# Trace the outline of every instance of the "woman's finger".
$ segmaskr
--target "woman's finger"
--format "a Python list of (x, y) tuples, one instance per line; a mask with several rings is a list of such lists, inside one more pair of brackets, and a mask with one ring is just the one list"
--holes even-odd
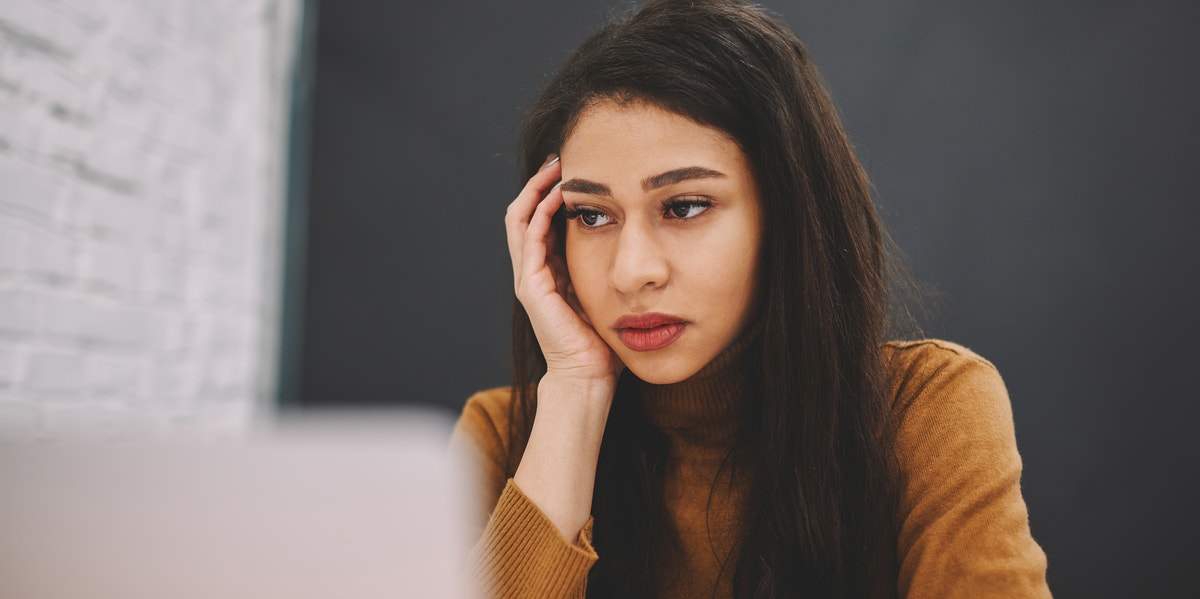
[(514, 201), (507, 208), (505, 220), (508, 246), (514, 269), (514, 283), (517, 282), (521, 268), (523, 237), (531, 216), (537, 205), (546, 196), (546, 190), (557, 181), (561, 174), (561, 169), (555, 156), (530, 179)]
[(558, 164), (558, 156), (552, 156), (526, 184), (520, 193), (508, 207), (506, 213), (506, 223), (510, 252), (510, 257), (519, 260), (521, 243), (520, 238), (528, 224), (530, 217), (538, 202), (545, 197), (547, 189), (561, 176), (561, 168)]
[(562, 203), (563, 199), (560, 186), (556, 184), (542, 201), (537, 206), (529, 220), (529, 224), (522, 238), (523, 247), (520, 259), (522, 265), (521, 283), (541, 270), (548, 270), (546, 262), (547, 256), (547, 239), (549, 235), (554, 213)]

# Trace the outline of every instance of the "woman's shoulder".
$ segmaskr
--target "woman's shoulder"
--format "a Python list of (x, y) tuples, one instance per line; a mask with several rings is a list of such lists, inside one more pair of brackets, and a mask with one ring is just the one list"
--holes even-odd
[(507, 453), (509, 427), (512, 411), (511, 407), (514, 400), (513, 388), (507, 386), (491, 388), (476, 392), (468, 398), (459, 417), (455, 430), (456, 435), (468, 437), (489, 454)]
[(940, 367), (953, 363), (974, 363), (995, 369), (994, 365), (974, 351), (962, 345), (947, 340), (927, 338), (915, 340), (895, 340), (884, 343), (885, 360), (894, 368), (913, 368)]
[(956, 401), (975, 402), (988, 399), (1008, 403), (1007, 392), (997, 369), (993, 363), (963, 345), (940, 339), (921, 339), (904, 341), (890, 341), (884, 345), (884, 361), (893, 402), (893, 410), (902, 412), (917, 403)]
[(511, 386), (502, 386), (479, 391), (471, 395), (465, 403), (463, 411), (464, 415), (471, 414), (482, 416), (494, 422), (498, 419), (502, 420), (506, 427), (509, 416), (510, 407), (513, 401), (514, 391)]
[(1006, 388), (994, 364), (960, 344), (934, 339), (887, 343), (884, 351), (892, 386), (892, 418), (902, 486), (899, 514), (900, 587), (910, 596), (939, 596), (944, 594), (1050, 596), (1045, 588), (1046, 557), (1029, 533), (1027, 512), (1020, 491), (1022, 461), (1017, 448), (1010, 399)]
[(511, 387), (497, 387), (474, 393), (465, 404), (452, 433), (451, 445), (474, 462), (480, 471), (482, 484), (485, 491), (482, 495), (484, 500), (479, 513), (485, 515), (490, 512), (506, 481), (513, 473), (513, 461), (510, 455), (510, 417), (514, 393)]
[(1007, 388), (995, 365), (975, 352), (959, 344), (939, 339), (924, 339), (912, 341), (896, 341), (885, 344), (884, 359), (891, 398), (891, 418), (898, 434), (898, 448), (903, 451), (915, 449), (923, 440), (933, 437), (948, 443), (950, 437), (970, 438), (975, 441), (1011, 439), (1013, 427), (1012, 408)]
[(1012, 409), (1007, 389), (995, 365), (962, 345), (938, 339), (888, 342), (885, 347), (885, 361), (891, 394), (891, 414), (897, 433), (897, 446), (902, 454), (933, 452), (959, 441), (996, 446), (1015, 453)]

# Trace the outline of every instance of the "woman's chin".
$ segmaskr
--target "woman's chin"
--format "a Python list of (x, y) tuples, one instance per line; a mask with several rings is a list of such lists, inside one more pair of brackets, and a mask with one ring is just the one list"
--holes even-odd
[(644, 382), (657, 385), (665, 385), (678, 383), (688, 379), (700, 370), (703, 364), (695, 365), (689, 364), (685, 361), (666, 356), (654, 356), (644, 353), (632, 352), (638, 355), (619, 355), (628, 370)]

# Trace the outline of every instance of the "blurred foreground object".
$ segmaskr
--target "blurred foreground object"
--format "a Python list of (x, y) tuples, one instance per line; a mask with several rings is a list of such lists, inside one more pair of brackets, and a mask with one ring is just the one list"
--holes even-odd
[(302, 598), (467, 597), (457, 571), (471, 540), (464, 526), (472, 476), (463, 462), (446, 450), (450, 422), (430, 415), (303, 417), (235, 442), (180, 441), (118, 444), (79, 443), (0, 445), (0, 597), (28, 599)]

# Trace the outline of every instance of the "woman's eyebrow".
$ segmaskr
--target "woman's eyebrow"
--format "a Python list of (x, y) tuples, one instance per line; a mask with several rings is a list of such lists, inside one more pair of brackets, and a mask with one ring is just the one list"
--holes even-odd
[[(727, 177), (724, 173), (703, 167), (693, 166), (675, 169), (644, 179), (641, 184), (644, 191), (649, 191), (689, 180), (708, 178), (722, 178)], [(610, 188), (603, 184), (583, 179), (573, 178), (562, 183), (561, 190), (593, 195), (608, 196), (612, 195)]]
[(570, 191), (584, 194), (606, 196), (611, 197), (611, 190), (606, 186), (602, 184), (578, 178), (573, 178), (562, 183), (561, 187), (562, 191)]
[(642, 187), (645, 192), (689, 180), (707, 178), (722, 178), (726, 176), (724, 173), (703, 167), (691, 166), (672, 170), (650, 177), (642, 181)]

